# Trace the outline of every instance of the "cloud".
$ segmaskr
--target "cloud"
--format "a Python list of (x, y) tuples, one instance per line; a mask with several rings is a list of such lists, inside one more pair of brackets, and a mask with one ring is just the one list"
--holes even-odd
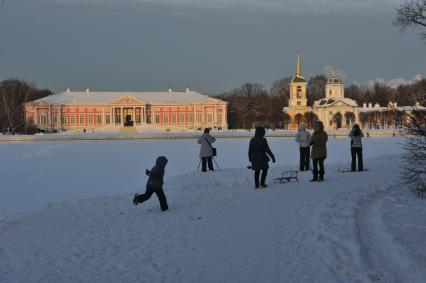
[(411, 80), (407, 80), (403, 78), (398, 78), (387, 81), (382, 78), (378, 78), (375, 80), (370, 80), (367, 82), (367, 86), (371, 88), (374, 87), (375, 83), (380, 83), (392, 88), (397, 88), (401, 85), (406, 85), (414, 83), (421, 80), (422, 78), (422, 76), (420, 74), (416, 74)]

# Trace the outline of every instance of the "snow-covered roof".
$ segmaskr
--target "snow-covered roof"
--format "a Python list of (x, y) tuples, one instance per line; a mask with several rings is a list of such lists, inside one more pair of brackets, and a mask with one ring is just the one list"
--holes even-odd
[(349, 98), (325, 98), (314, 102), (314, 107), (320, 108), (323, 107), (329, 107), (334, 105), (339, 102), (341, 102), (350, 106), (357, 107), (358, 105), (355, 100), (353, 100)]
[(426, 111), (426, 107), (420, 106), (408, 106), (390, 107), (386, 107), (381, 106), (377, 107), (362, 107), (358, 108), (358, 111), (361, 112), (368, 112), (377, 111), (382, 112), (380, 111), (395, 110), (407, 112), (415, 110), (421, 110)]
[(170, 104), (197, 103), (212, 101), (219, 103), (226, 103), (225, 101), (207, 96), (197, 92), (188, 90), (180, 92), (173, 91), (169, 92), (168, 91), (162, 92), (99, 92), (85, 91), (81, 92), (71, 91), (65, 91), (58, 94), (54, 94), (34, 101), (35, 102), (45, 102), (51, 104), (109, 104), (122, 98), (129, 97), (142, 101), (146, 104)]

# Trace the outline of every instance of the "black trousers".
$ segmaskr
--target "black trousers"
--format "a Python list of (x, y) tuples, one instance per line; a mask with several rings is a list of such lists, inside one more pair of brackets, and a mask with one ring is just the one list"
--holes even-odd
[(212, 157), (203, 157), (201, 158), (202, 160), (202, 170), (203, 172), (207, 171), (207, 163), (208, 165), (209, 170), (214, 171)]
[(161, 209), (163, 211), (168, 210), (168, 206), (166, 197), (162, 188), (156, 188), (148, 186), (147, 186), (144, 194), (138, 196), (138, 202), (141, 203), (151, 198), (151, 197), (154, 192), (157, 196), (159, 200)]
[(310, 166), (310, 148), (308, 147), (300, 147), (300, 171), (305, 171), (309, 170)]
[(261, 185), (265, 185), (266, 177), (267, 177), (268, 169), (263, 169), (265, 170), (255, 170), (254, 178), (255, 180), (255, 186), (258, 187), (259, 187), (259, 181), (260, 171), (262, 171), (260, 182)]
[(362, 171), (363, 169), (363, 162), (362, 147), (351, 147), (351, 157), (352, 155), (351, 169), (352, 171), (356, 171), (356, 159), (358, 159), (358, 171)]
[[(319, 158), (321, 159), (313, 159), (313, 174), (315, 179), (318, 178), (318, 172), (319, 174), (319, 175), (322, 179), (324, 176), (324, 158)], [(318, 168), (318, 164), (319, 166), (319, 171)]]

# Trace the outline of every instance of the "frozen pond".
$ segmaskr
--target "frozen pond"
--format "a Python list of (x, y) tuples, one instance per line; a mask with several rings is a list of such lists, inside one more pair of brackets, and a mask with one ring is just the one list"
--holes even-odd
[[(185, 140), (148, 140), (114, 141), (46, 142), (0, 143), (0, 219), (15, 212), (31, 209), (41, 205), (46, 202), (54, 202), (80, 198), (85, 198), (139, 191), (144, 187), (146, 181), (145, 168), (151, 168), (157, 156), (164, 155), (170, 160), (166, 170), (166, 185), (171, 176), (196, 171), (199, 160), (198, 156), (199, 146), (193, 138)], [(214, 145), (218, 150), (217, 162), (222, 169), (231, 168), (240, 168), (248, 165), (248, 159), (247, 154), (249, 139), (245, 138), (219, 139)], [(298, 167), (298, 147), (292, 138), (268, 138), (270, 146), (278, 161), (270, 166), (287, 166)], [(364, 140), (364, 155), (366, 159), (377, 156), (400, 152), (400, 138), (370, 138)], [(330, 138), (328, 145), (328, 158), (326, 163), (347, 162), (349, 167), (350, 155), (348, 138)]]

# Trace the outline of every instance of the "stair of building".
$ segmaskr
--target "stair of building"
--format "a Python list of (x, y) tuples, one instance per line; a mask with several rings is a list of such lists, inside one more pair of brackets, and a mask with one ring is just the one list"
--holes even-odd
[(124, 126), (120, 128), (119, 131), (121, 133), (136, 133), (138, 132), (136, 128), (134, 127), (124, 127)]

